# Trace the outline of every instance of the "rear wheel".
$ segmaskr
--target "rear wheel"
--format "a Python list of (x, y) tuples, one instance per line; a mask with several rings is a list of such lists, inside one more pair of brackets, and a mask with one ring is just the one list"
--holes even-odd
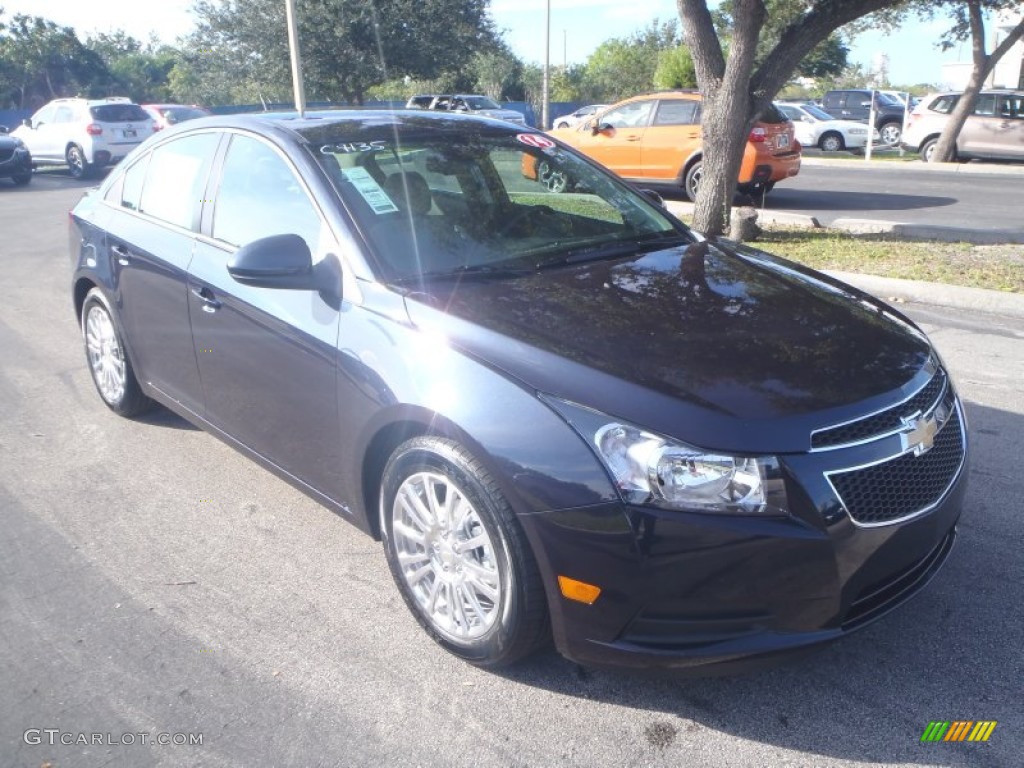
[(828, 152), (841, 151), (845, 149), (845, 143), (841, 134), (830, 132), (823, 135), (819, 141), (819, 146), (821, 150)]
[(32, 178), (32, 172), (25, 172), (27, 173), (17, 174), (11, 177), (14, 184), (18, 186), (24, 186), (30, 183)]
[(126, 353), (122, 337), (100, 290), (94, 287), (87, 295), (81, 312), (81, 325), (90, 372), (97, 390), (106, 405), (121, 416), (130, 417), (138, 415), (151, 408), (153, 402), (143, 394)]
[(87, 177), (91, 171), (91, 165), (87, 162), (83, 149), (77, 145), (70, 145), (66, 152), (66, 162), (71, 176), (76, 179), (82, 179)]
[(419, 437), (402, 444), (388, 462), (383, 475), (381, 499), (381, 529), (388, 563), (402, 596), (420, 624), (435, 641), (454, 654), (478, 666), (495, 667), (510, 664), (537, 649), (548, 637), (548, 616), (542, 584), (534, 557), (513, 513), (490, 474), (467, 450), (453, 441), (435, 437)]
[(566, 173), (562, 170), (552, 167), (548, 161), (541, 161), (537, 166), (538, 181), (551, 192), (558, 193), (566, 191), (569, 185)]

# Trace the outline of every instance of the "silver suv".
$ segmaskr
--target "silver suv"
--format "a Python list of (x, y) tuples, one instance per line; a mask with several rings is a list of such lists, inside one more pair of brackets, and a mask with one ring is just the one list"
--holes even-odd
[[(965, 160), (975, 158), (983, 159), (1024, 160), (1024, 90), (985, 90), (979, 96), (973, 114), (969, 116), (957, 139), (956, 158)], [(919, 152), (923, 161), (930, 161), (936, 144), (949, 115), (962, 95), (959, 91), (931, 94), (925, 97), (908, 117), (903, 134), (902, 146), (906, 149)]]
[(93, 100), (67, 98), (51, 101), (39, 110), (12, 134), (23, 141), (30, 151), (35, 165), (67, 165), (72, 176), (76, 178), (86, 177), (95, 169), (117, 162), (155, 131), (153, 119), (138, 105), (123, 97)]

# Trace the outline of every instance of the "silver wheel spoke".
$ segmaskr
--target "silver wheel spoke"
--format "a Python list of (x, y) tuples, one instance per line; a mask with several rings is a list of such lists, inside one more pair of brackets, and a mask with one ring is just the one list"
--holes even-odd
[(453, 641), (464, 642), (478, 638), (488, 633), (499, 619), (503, 579), (496, 566), (497, 560), (493, 539), (473, 505), (449, 477), (437, 471), (423, 470), (407, 477), (398, 488), (391, 507), (391, 540), (398, 573), (421, 612), (435, 631)]

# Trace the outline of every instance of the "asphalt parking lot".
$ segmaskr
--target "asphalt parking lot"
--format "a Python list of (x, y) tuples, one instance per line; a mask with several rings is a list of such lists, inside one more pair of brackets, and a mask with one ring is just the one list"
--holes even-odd
[[(110, 414), (93, 391), (72, 312), (68, 286), (67, 211), (90, 184), (46, 171), (25, 188), (0, 187), (4, 300), (0, 305), (0, 429), (0, 766), (363, 766), (970, 766), (1019, 767), (1024, 749), (1024, 528), (1022, 521), (1024, 425), (1024, 320), (920, 305), (903, 307), (930, 332), (965, 397), (973, 449), (969, 492), (956, 549), (937, 579), (910, 604), (844, 641), (773, 670), (741, 677), (696, 679), (583, 669), (549, 651), (505, 673), (484, 672), (451, 658), (421, 632), (394, 589), (379, 544), (224, 445), (162, 409), (134, 423)], [(998, 720), (988, 743), (920, 743), (921, 734), (932, 720)], [(154, 744), (157, 734), (201, 735), (202, 744)], [(79, 734), (106, 736), (83, 745)]]

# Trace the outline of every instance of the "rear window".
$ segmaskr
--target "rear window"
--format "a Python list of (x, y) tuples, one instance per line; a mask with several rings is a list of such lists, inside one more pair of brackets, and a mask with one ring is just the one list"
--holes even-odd
[(958, 100), (958, 96), (954, 95), (946, 95), (935, 99), (928, 108), (932, 111), (944, 114), (949, 114), (952, 110)]
[(777, 107), (774, 105), (769, 105), (762, 113), (758, 120), (763, 123), (770, 124), (778, 124), (788, 122), (790, 118)]
[(111, 123), (122, 122), (136, 122), (145, 121), (150, 119), (146, 112), (139, 106), (135, 104), (109, 104), (89, 107), (92, 120)]
[(206, 110), (201, 108), (189, 107), (176, 107), (162, 107), (158, 111), (162, 114), (169, 124), (174, 124), (184, 121), (208, 116), (211, 114)]

